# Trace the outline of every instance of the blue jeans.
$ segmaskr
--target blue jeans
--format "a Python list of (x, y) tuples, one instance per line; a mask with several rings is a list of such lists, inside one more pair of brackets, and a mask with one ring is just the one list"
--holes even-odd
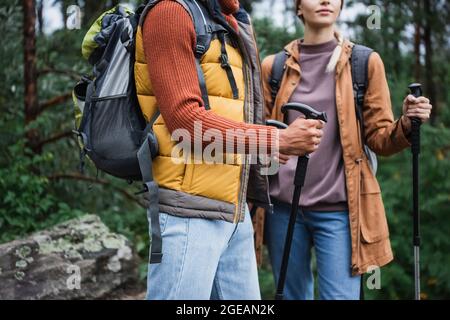
[(257, 300), (261, 299), (258, 280), (254, 242), (253, 228), (248, 208), (247, 208), (244, 222), (237, 224), (219, 220), (211, 220), (196, 218), (184, 218), (160, 213), (160, 221), (163, 244), (162, 250), (163, 255), (161, 264), (149, 264), (147, 283), (147, 299), (157, 300), (166, 299), (186, 300), (193, 299), (205, 300), (214, 299)]
[[(311, 266), (311, 250), (314, 246), (317, 265), (318, 286), (319, 298), (325, 300), (359, 300), (360, 288), (360, 276), (352, 277), (351, 272), (351, 244), (348, 211), (338, 212), (323, 212), (303, 211), (299, 210), (294, 230), (294, 235), (290, 255), (283, 297), (287, 300), (312, 300), (314, 296), (314, 281)], [(276, 284), (278, 281), (290, 213), (290, 205), (278, 201), (274, 206), (274, 213), (266, 215), (266, 239)]]

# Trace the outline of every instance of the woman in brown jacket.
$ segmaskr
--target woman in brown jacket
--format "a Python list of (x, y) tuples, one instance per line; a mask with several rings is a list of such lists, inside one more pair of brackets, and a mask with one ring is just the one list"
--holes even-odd
[[(284, 294), (286, 299), (312, 299), (314, 290), (313, 277), (311, 269), (311, 249), (314, 245), (317, 265), (319, 298), (324, 299), (358, 299), (360, 294), (360, 274), (375, 267), (381, 267), (393, 259), (389, 238), (388, 227), (379, 185), (372, 171), (363, 147), (364, 142), (378, 155), (389, 156), (409, 147), (410, 117), (418, 117), (424, 122), (429, 118), (432, 106), (427, 98), (407, 96), (403, 102), (403, 115), (394, 122), (388, 85), (382, 60), (376, 52), (370, 55), (368, 65), (368, 83), (363, 103), (364, 141), (361, 141), (360, 129), (355, 110), (350, 59), (354, 44), (342, 38), (336, 31), (335, 24), (343, 5), (342, 0), (295, 0), (297, 12), (305, 27), (304, 38), (293, 41), (285, 47), (287, 58), (280, 89), (274, 101), (271, 96), (270, 78), (274, 56), (267, 57), (262, 64), (266, 105), (266, 117), (291, 123), (301, 114), (289, 110), (285, 119), (280, 110), (282, 105), (288, 102), (302, 102), (327, 113), (328, 121), (323, 130), (324, 135), (317, 151), (311, 154), (304, 186), (302, 190), (299, 213), (296, 222)], [(297, 158), (280, 155), (280, 168), (278, 174), (270, 178), (270, 194), (274, 204), (274, 213), (266, 216), (266, 239), (276, 282), (279, 274), (293, 191), (293, 179)]]

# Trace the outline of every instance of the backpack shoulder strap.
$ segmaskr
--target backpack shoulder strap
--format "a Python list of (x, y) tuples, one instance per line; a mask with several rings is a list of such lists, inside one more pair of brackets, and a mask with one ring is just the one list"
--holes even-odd
[[(222, 31), (226, 31), (225, 28), (216, 23), (211, 19), (209, 14), (203, 3), (197, 0), (176, 0), (189, 14), (193, 22), (196, 35), (196, 47), (194, 53), (196, 60), (196, 66), (198, 78), (205, 109), (210, 109), (209, 98), (207, 93), (206, 84), (203, 72), (201, 68), (200, 61), (201, 58), (208, 49), (212, 40), (214, 32)], [(142, 25), (149, 11), (162, 0), (150, 0), (146, 5), (140, 17), (139, 25)]]
[(226, 32), (225, 28), (212, 20), (207, 8), (199, 0), (177, 0), (177, 2), (184, 6), (191, 16), (194, 26), (196, 34), (196, 45), (194, 53), (196, 60), (196, 66), (198, 78), (205, 109), (210, 109), (209, 99), (207, 91), (206, 84), (202, 68), (201, 67), (200, 61), (202, 57), (208, 50), (214, 34), (221, 31)]
[[(140, 17), (139, 15), (138, 25), (142, 27), (144, 23), (146, 17), (150, 10), (157, 4), (162, 0), (149, 0), (147, 3), (140, 6), (137, 11), (140, 11)], [(143, 6), (143, 8), (139, 8), (142, 6)]]
[(271, 88), (271, 92), (272, 102), (274, 103), (279, 90), (281, 85), (281, 83), (285, 69), (285, 63), (287, 59), (288, 55), (286, 51), (284, 50), (279, 52), (275, 55), (274, 62), (272, 66), (271, 73), (269, 79), (269, 84)]
[(176, 1), (185, 6), (192, 18), (197, 39), (196, 43), (195, 54), (196, 58), (200, 58), (208, 49), (209, 45), (211, 41), (212, 33), (212, 24), (210, 20), (205, 7), (196, 0), (185, 0), (181, 1)]
[(357, 118), (360, 124), (361, 133), (363, 142), (365, 141), (364, 136), (364, 127), (363, 110), (364, 98), (365, 94), (368, 84), (368, 66), (369, 56), (374, 51), (370, 48), (357, 44), (353, 46), (352, 53), (350, 58), (351, 62), (351, 67), (353, 88), (354, 94), (356, 113)]

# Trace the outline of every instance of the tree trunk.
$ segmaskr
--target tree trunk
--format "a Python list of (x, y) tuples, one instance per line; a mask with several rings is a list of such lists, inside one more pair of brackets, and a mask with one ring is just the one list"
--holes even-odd
[(433, 111), (431, 114), (430, 122), (433, 126), (435, 124), (438, 111), (435, 86), (433, 78), (433, 47), (431, 33), (431, 27), (433, 16), (431, 9), (431, 0), (424, 0), (424, 10), (425, 16), (424, 35), (423, 33), (425, 48), (425, 76), (426, 80), (425, 85), (425, 94), (430, 100), (433, 105)]
[(61, 1), (61, 8), (63, 20), (63, 28), (66, 29), (67, 29), (67, 24), (68, 16), (67, 11), (68, 5), (67, 1)]
[(38, 31), (41, 36), (43, 33), (44, 24), (43, 13), (43, 0), (39, 0), (38, 2), (37, 0), (37, 11), (38, 27)]
[[(37, 81), (36, 56), (36, 40), (35, 29), (36, 21), (35, 0), (23, 0), (23, 12), (24, 24), (23, 28), (24, 44), (24, 97), (25, 119), (25, 125), (28, 125), (37, 118), (39, 105), (38, 104)], [(39, 134), (37, 129), (31, 129), (26, 131), (27, 142), (34, 152), (39, 152), (41, 151), (35, 148), (39, 140)]]
[(240, 3), (247, 12), (250, 13), (252, 12), (252, 2), (259, 2), (261, 1), (247, 0), (240, 0)]
[(105, 9), (106, 5), (104, 1), (86, 1), (85, 4), (83, 12), (83, 26), (86, 27), (90, 26), (101, 14)]
[(415, 10), (414, 15), (414, 57), (415, 58), (414, 63), (414, 82), (421, 82), (422, 73), (421, 54), (421, 47), (420, 49), (422, 38), (422, 10), (421, 1), (415, 1), (414, 10)]
[(421, 34), (421, 26), (420, 21), (416, 21), (415, 24), (414, 46), (414, 57), (415, 55), (414, 73), (415, 81), (420, 82), (421, 76), (421, 67), (420, 54)]

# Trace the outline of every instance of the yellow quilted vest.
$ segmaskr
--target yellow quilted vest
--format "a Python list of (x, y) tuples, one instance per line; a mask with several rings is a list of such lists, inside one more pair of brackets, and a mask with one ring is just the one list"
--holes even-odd
[[(228, 164), (210, 164), (178, 163), (180, 159), (172, 159), (172, 148), (179, 142), (171, 140), (171, 136), (165, 124), (163, 117), (159, 115), (153, 125), (153, 129), (156, 135), (159, 146), (159, 153), (153, 161), (153, 170), (154, 178), (159, 187), (183, 192), (192, 195), (201, 196), (211, 199), (227, 202), (235, 205), (235, 222), (240, 219), (237, 215), (240, 205), (246, 199), (240, 199), (242, 192), (242, 167), (243, 157), (239, 155), (232, 156), (234, 163)], [(245, 87), (243, 65), (243, 60), (240, 51), (227, 43), (226, 48), (229, 60), (239, 92), (239, 99), (233, 99), (232, 90), (225, 71), (220, 65), (221, 45), (219, 40), (213, 39), (208, 50), (201, 59), (200, 64), (204, 74), (211, 110), (220, 116), (240, 122), (244, 122), (244, 101)], [(147, 122), (155, 115), (158, 109), (158, 104), (153, 92), (144, 53), (142, 28), (138, 27), (136, 37), (136, 50), (135, 77), (138, 100)]]

